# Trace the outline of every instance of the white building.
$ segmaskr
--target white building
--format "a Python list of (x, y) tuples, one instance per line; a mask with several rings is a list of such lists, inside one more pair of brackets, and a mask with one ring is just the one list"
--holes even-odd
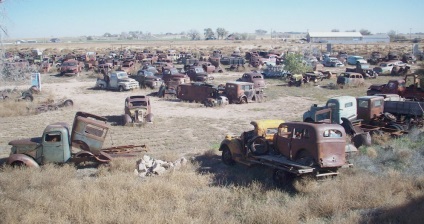
[(362, 42), (363, 38), (362, 34), (359, 32), (309, 32), (307, 35), (307, 41), (313, 43), (326, 43), (341, 44), (358, 43)]

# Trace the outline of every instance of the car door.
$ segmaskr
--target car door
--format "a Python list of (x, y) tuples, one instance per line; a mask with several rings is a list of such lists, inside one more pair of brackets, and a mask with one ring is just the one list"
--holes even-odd
[(53, 132), (46, 133), (43, 137), (43, 163), (63, 163), (65, 158), (65, 155), (63, 139), (61, 132), (57, 131)]

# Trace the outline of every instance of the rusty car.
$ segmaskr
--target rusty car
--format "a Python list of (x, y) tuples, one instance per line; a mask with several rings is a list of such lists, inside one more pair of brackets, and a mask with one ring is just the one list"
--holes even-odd
[(74, 59), (69, 59), (63, 62), (62, 63), (60, 67), (60, 75), (74, 75), (78, 76), (79, 75), (81, 71), (81, 67), (78, 61)]
[(262, 74), (255, 72), (251, 72), (247, 73), (244, 73), (241, 78), (237, 79), (237, 81), (248, 82), (250, 82), (254, 84), (254, 88), (258, 89), (259, 88), (264, 88), (266, 87), (264, 78)]
[(129, 77), (134, 79), (139, 82), (140, 87), (142, 88), (146, 88), (148, 87), (152, 89), (156, 89), (160, 87), (162, 85), (163, 81), (160, 77), (154, 75), (154, 73), (147, 70), (140, 70), (134, 75), (129, 76)]
[(360, 86), (364, 85), (365, 81), (362, 74), (354, 72), (343, 72), (342, 74), (341, 72), (337, 78), (337, 84), (342, 86), (346, 85), (351, 86)]
[(134, 96), (130, 96), (125, 99), (125, 103), (124, 110), (125, 114), (123, 116), (123, 123), (125, 126), (134, 125), (141, 125), (147, 123), (152, 123), (153, 121), (153, 115), (151, 111), (151, 105), (150, 98), (147, 96), (141, 95), (138, 95)]
[(263, 91), (263, 89), (255, 89), (253, 83), (245, 82), (241, 82), (235, 81), (233, 82), (227, 82), (225, 85), (224, 95), (228, 98), (230, 104), (236, 103), (243, 104), (250, 102), (264, 102), (266, 97)]
[(335, 124), (296, 122), (285, 122), (281, 120), (259, 120), (250, 122), (254, 128), (239, 135), (227, 135), (220, 145), (219, 151), (222, 151), (222, 160), (225, 165), (232, 165), (239, 163), (249, 166), (258, 165), (263, 165), (273, 169), (273, 179), (277, 185), (282, 185), (286, 184), (296, 177), (307, 174), (311, 174), (317, 177), (335, 176), (338, 174), (337, 170), (348, 165), (346, 159), (346, 135), (342, 126)]

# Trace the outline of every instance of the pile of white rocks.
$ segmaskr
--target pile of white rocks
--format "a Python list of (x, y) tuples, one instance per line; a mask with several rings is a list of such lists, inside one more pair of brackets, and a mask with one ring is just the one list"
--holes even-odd
[(154, 159), (147, 155), (144, 155), (141, 159), (136, 162), (136, 169), (134, 170), (134, 174), (143, 177), (155, 175), (160, 175), (164, 173), (168, 170), (174, 169), (178, 169), (182, 166), (186, 165), (187, 161), (187, 159), (183, 157), (173, 162), (170, 162), (159, 160)]

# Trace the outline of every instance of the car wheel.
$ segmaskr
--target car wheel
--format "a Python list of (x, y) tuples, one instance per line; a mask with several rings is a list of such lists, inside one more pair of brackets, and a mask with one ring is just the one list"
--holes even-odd
[(247, 98), (246, 97), (242, 97), (242, 99), (240, 101), (241, 104), (247, 104)]
[(222, 154), (221, 158), (224, 164), (231, 166), (235, 164), (235, 161), (233, 160), (231, 152), (227, 146), (224, 146), (223, 151), (222, 149)]
[(119, 92), (123, 92), (124, 90), (123, 86), (119, 86)]

